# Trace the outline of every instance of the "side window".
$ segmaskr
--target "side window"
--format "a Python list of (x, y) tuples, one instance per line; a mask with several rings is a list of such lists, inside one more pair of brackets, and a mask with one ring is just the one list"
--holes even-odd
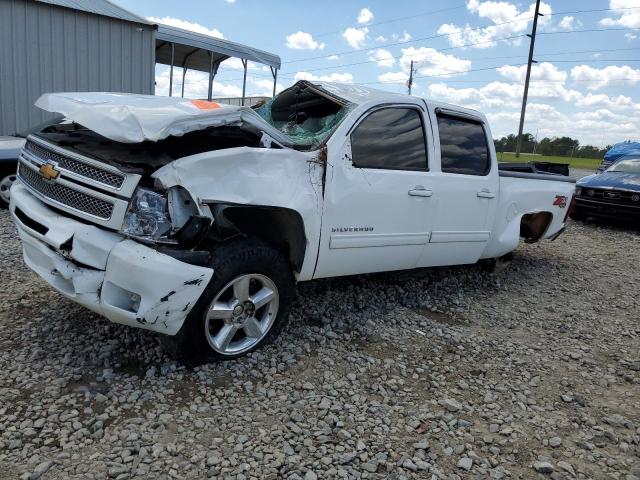
[(482, 124), (466, 119), (439, 114), (437, 116), (441, 150), (441, 156), (442, 172), (451, 173), (483, 176), (489, 173), (491, 165), (489, 151), (485, 131)]
[(414, 170), (427, 170), (426, 142), (421, 114), (418, 110), (410, 108), (397, 108), (393, 107), (375, 111), (365, 118), (356, 128), (351, 135), (352, 156), (353, 166), (363, 168)]

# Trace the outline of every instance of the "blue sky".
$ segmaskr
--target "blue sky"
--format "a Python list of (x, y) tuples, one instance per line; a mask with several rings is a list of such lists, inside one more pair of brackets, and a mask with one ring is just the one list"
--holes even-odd
[[(413, 94), (476, 108), (487, 114), (495, 137), (515, 132), (517, 128), (529, 42), (524, 35), (531, 30), (533, 2), (467, 0), (326, 1), (320, 2), (284, 0), (267, 2), (256, 0), (116, 0), (119, 4), (144, 17), (260, 48), (280, 55), (284, 64), (278, 78), (278, 89), (286, 88), (299, 79), (313, 79), (360, 84), (391, 91), (405, 92), (410, 60), (416, 62)], [(640, 139), (640, 0), (552, 0), (542, 2), (536, 53), (525, 130), (543, 136), (574, 136), (584, 144), (604, 145), (627, 139)], [(222, 64), (214, 85), (214, 96), (240, 96), (242, 72), (239, 61), (229, 61)], [(249, 65), (248, 95), (271, 94), (271, 72), (259, 65)], [(207, 75), (189, 71), (185, 85), (186, 97), (206, 97)], [(157, 69), (157, 94), (167, 94), (169, 75), (167, 69), (160, 65)], [(182, 76), (176, 68), (173, 90), (179, 92)]]

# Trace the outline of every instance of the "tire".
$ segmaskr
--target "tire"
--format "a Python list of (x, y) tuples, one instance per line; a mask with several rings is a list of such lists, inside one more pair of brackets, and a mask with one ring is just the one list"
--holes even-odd
[(4, 209), (8, 208), (9, 204), (9, 190), (11, 186), (15, 180), (17, 176), (16, 171), (16, 165), (8, 166), (3, 165), (0, 169), (0, 208)]
[[(211, 281), (175, 336), (166, 336), (162, 341), (174, 358), (191, 365), (197, 365), (214, 361), (230, 360), (243, 356), (272, 342), (286, 326), (295, 292), (295, 284), (289, 264), (282, 253), (268, 244), (254, 239), (244, 239), (217, 246), (212, 252), (211, 266), (214, 271)], [(249, 296), (244, 294), (248, 287)], [(271, 297), (269, 291), (275, 293)]]

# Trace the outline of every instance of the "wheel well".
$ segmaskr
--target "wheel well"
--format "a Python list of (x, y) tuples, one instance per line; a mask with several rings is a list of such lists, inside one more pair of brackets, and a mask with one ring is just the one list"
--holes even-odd
[(235, 228), (237, 233), (250, 237), (258, 238), (278, 247), (286, 253), (290, 263), (295, 271), (299, 272), (302, 268), (307, 244), (303, 220), (299, 213), (291, 209), (279, 207), (231, 205), (222, 205), (218, 204), (212, 208), (218, 226), (224, 229)]
[(520, 227), (520, 236), (528, 243), (532, 243), (538, 241), (544, 234), (547, 230), (554, 216), (549, 212), (538, 212), (536, 213), (531, 213), (523, 215)]

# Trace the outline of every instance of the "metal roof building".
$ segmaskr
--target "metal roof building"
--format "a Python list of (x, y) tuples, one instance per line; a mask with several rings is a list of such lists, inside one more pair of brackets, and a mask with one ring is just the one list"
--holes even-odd
[[(209, 99), (212, 95), (212, 83), (220, 63), (231, 57), (241, 58), (244, 68), (243, 99), (246, 85), (247, 62), (252, 61), (270, 66), (274, 80), (274, 89), (280, 62), (279, 56), (239, 44), (164, 25), (156, 25), (107, 0), (0, 0), (0, 135), (14, 134), (44, 121), (49, 115), (33, 106), (36, 99), (44, 92), (79, 91), (103, 91), (154, 94), (156, 63), (169, 65), (172, 73), (175, 68), (182, 68), (183, 77), (189, 69), (207, 72), (209, 76)], [(173, 94), (172, 83), (169, 94)]]

